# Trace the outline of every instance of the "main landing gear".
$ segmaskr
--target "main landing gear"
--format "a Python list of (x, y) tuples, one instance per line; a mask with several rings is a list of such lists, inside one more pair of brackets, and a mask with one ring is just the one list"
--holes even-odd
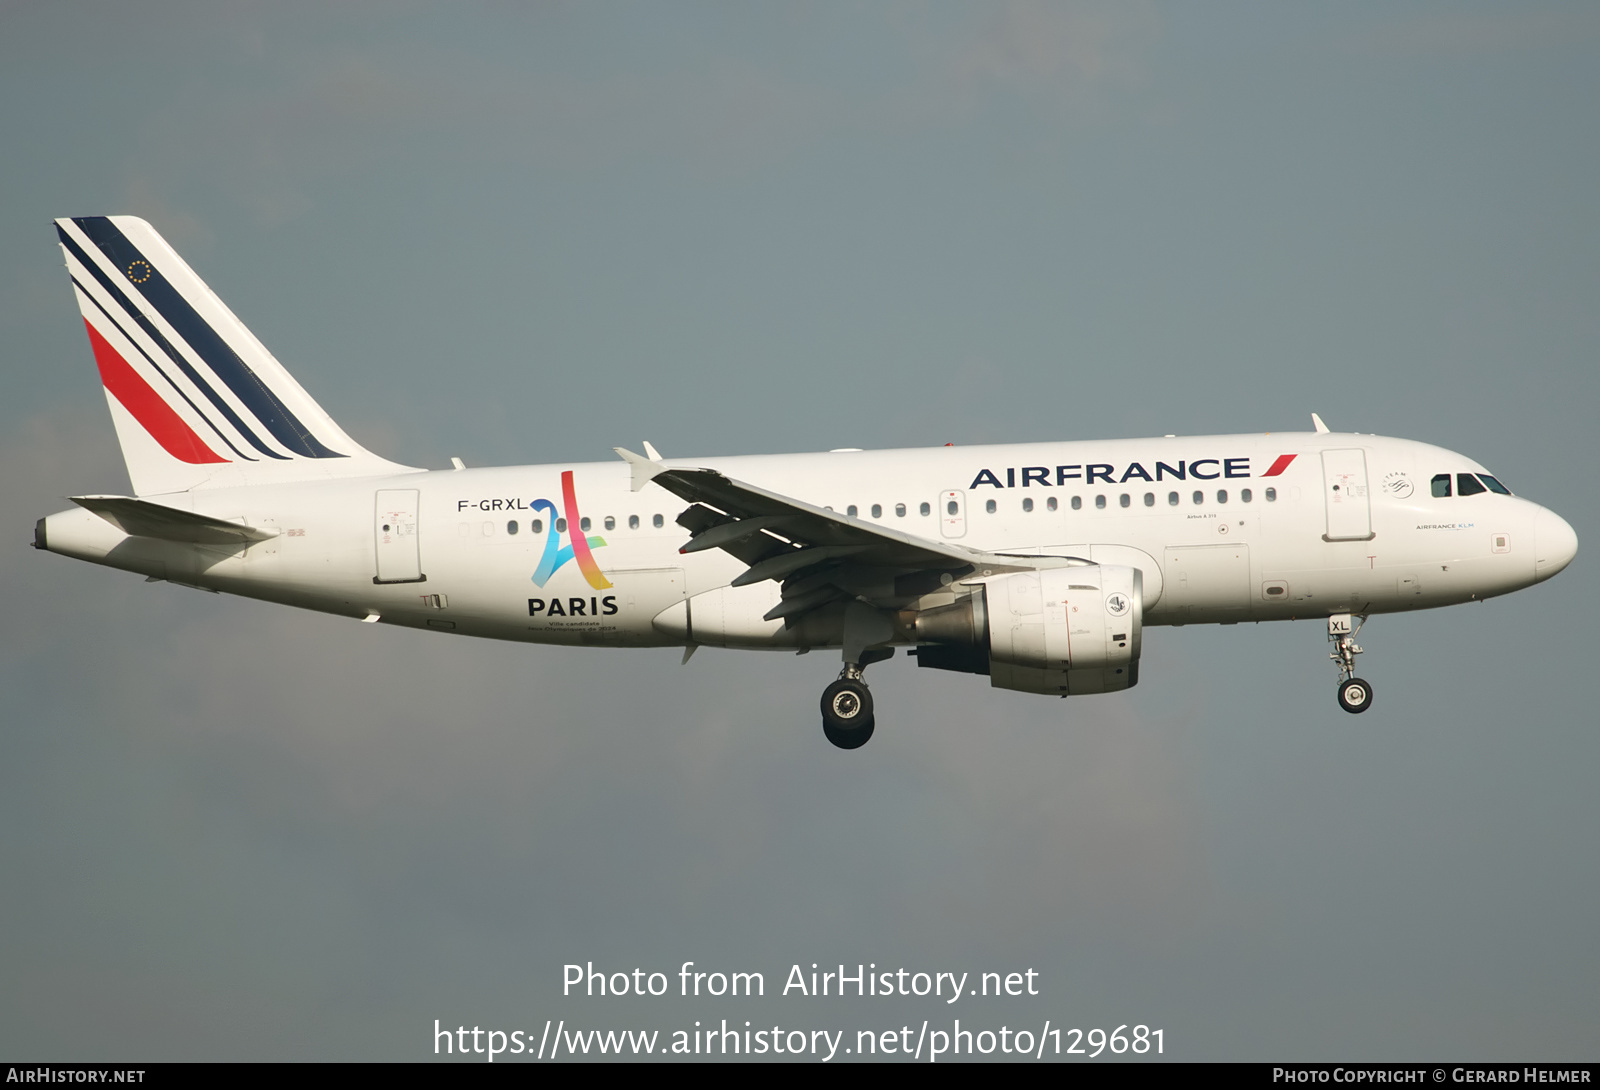
[(849, 750), (861, 747), (872, 737), (875, 726), (872, 696), (864, 680), (864, 670), (868, 665), (894, 657), (894, 648), (882, 645), (893, 638), (893, 626), (881, 612), (857, 600), (846, 605), (842, 634), (843, 667), (838, 678), (825, 689), (821, 701), (821, 711), (825, 736), (834, 746)]
[(847, 664), (838, 679), (825, 689), (821, 701), (821, 710), (825, 735), (832, 744), (842, 749), (856, 749), (870, 740), (875, 728), (872, 695), (864, 681), (862, 669), (858, 666)]
[(1337, 694), (1339, 704), (1347, 713), (1358, 714), (1367, 710), (1372, 704), (1373, 691), (1370, 683), (1354, 676), (1354, 658), (1364, 651), (1353, 640), (1366, 621), (1363, 615), (1352, 630), (1352, 616), (1348, 614), (1336, 614), (1328, 618), (1328, 639), (1335, 645), (1330, 657), (1340, 669), (1342, 679)]

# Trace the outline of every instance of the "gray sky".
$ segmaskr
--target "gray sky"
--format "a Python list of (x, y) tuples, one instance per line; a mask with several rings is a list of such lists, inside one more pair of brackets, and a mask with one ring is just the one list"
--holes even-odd
[[(6, 612), (0, 771), (0, 1057), (16, 1059), (425, 1058), (435, 1018), (450, 1026), (689, 1029), (696, 1021), (855, 1029), (1151, 1024), (1181, 1059), (1593, 1059), (1600, 740), (1590, 694), (1600, 282), (1600, 10), (1589, 4), (325, 4), (36, 4), (0, 2), (0, 487)], [(1462, 451), (1575, 525), (1581, 555), (1556, 581), (1483, 605), (1373, 620), (1362, 636), (1376, 707), (1359, 718), (1340, 713), (1317, 624), (1151, 630), (1138, 689), (1116, 697), (1047, 701), (895, 662), (874, 668), (878, 736), (855, 755), (825, 745), (815, 705), (834, 657), (556, 649), (448, 640), (154, 584), (27, 549), (34, 519), (127, 482), (49, 220), (109, 212), (147, 217), (346, 428), (378, 452), (421, 466), (590, 460), (647, 437), (670, 456), (1305, 428), (1314, 409), (1337, 428), (1417, 438)], [(776, 995), (792, 963), (971, 972), (1038, 969), (1041, 995), (1004, 1000), (803, 999)], [(767, 974), (762, 1000), (562, 999), (563, 963), (674, 971), (689, 962)]]

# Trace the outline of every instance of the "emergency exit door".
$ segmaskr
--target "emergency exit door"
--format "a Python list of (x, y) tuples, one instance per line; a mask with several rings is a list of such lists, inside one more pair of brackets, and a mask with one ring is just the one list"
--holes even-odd
[(947, 538), (963, 538), (966, 531), (965, 508), (965, 495), (963, 491), (955, 490), (944, 492), (940, 494), (938, 511), (942, 535)]

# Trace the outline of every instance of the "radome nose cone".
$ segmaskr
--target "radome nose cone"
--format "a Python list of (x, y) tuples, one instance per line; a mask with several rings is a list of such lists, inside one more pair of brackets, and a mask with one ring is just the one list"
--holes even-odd
[(1578, 542), (1575, 531), (1565, 520), (1551, 510), (1541, 508), (1535, 520), (1535, 582), (1543, 581), (1564, 569), (1576, 555)]

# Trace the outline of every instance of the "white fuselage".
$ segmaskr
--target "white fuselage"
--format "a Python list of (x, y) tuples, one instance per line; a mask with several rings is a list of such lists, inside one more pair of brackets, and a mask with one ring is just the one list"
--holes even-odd
[[(1571, 528), (1550, 510), (1510, 494), (1433, 495), (1432, 478), (1484, 471), (1462, 455), (1413, 441), (1354, 434), (1270, 433), (677, 460), (895, 530), (992, 552), (1069, 555), (1142, 569), (1146, 624), (1226, 623), (1431, 608), (1504, 594), (1547, 578), (1569, 561), (1577, 544)], [(127, 535), (87, 510), (64, 511), (45, 520), (47, 549), (171, 581), (386, 623), (500, 639), (606, 646), (711, 644), (780, 648), (817, 636), (760, 618), (780, 597), (775, 581), (728, 589), (745, 565), (718, 549), (680, 554), (689, 534), (673, 521), (687, 505), (653, 483), (633, 492), (627, 464), (608, 462), (407, 473), (386, 477), (201, 490), (146, 499), (279, 532), (268, 540), (239, 546), (185, 544)], [(561, 474), (570, 471), (597, 573), (588, 579), (576, 557), (534, 582), (566, 505)], [(691, 600), (692, 632), (681, 622), (683, 601)]]

